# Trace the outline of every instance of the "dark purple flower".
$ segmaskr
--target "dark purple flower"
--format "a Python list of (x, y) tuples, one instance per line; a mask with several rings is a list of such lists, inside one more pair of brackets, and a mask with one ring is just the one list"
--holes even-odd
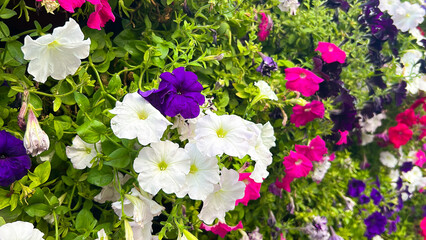
[(7, 186), (15, 181), (20, 179), (27, 174), (28, 170), (31, 166), (31, 162), (30, 157), (26, 154), (26, 150), (23, 145), (23, 141), (18, 139), (7, 132), (3, 130), (4, 131), (0, 131), (0, 186)]
[(400, 221), (400, 217), (398, 215), (397, 218), (393, 221), (390, 220), (389, 223), (388, 230), (388, 234), (393, 234), (391, 233), (396, 232), (397, 228), (397, 223), (401, 222)]
[(203, 89), (202, 85), (197, 81), (198, 77), (195, 73), (189, 71), (185, 71), (184, 67), (180, 67), (173, 70), (173, 73), (165, 72), (160, 75), (161, 81), (158, 89), (154, 89), (149, 91), (143, 92), (139, 90), (139, 94), (149, 102), (163, 114), (172, 117), (176, 116), (177, 114), (181, 114), (183, 118), (188, 119), (197, 117), (201, 111), (199, 106), (205, 103), (205, 97), (200, 93)]
[(397, 106), (401, 105), (403, 100), (405, 99), (407, 95), (407, 91), (406, 89), (407, 83), (404, 81), (402, 81), (398, 84), (394, 84), (392, 87), (392, 93), (393, 91), (395, 95), (395, 99), (396, 105)]
[(270, 77), (271, 75), (271, 71), (275, 71), (278, 70), (278, 66), (276, 62), (270, 57), (267, 56), (262, 53), (259, 52), (259, 54), (262, 58), (262, 62), (261, 63), (256, 69), (256, 71), (260, 72), (262, 76), (266, 76)]
[(364, 222), (366, 226), (367, 230), (366, 231), (365, 236), (370, 239), (377, 235), (379, 235), (385, 232), (385, 227), (387, 223), (387, 218), (380, 213), (376, 211), (365, 219)]
[(413, 167), (413, 163), (409, 161), (405, 162), (404, 162), (400, 168), (401, 171), (403, 172), (407, 172), (411, 171)]
[(361, 204), (365, 204), (369, 202), (370, 200), (370, 198), (364, 194), (362, 194), (359, 199), (359, 203)]
[(370, 194), (371, 199), (373, 199), (374, 204), (377, 205), (380, 203), (383, 198), (383, 197), (379, 191), (375, 188), (373, 188)]
[(359, 197), (362, 192), (364, 191), (366, 186), (364, 182), (360, 180), (354, 179), (353, 179), (349, 181), (348, 186), (348, 195), (352, 197)]
[(328, 7), (334, 9), (339, 8), (344, 11), (347, 12), (349, 10), (350, 6), (348, 2), (344, 0), (329, 0), (324, 4)]

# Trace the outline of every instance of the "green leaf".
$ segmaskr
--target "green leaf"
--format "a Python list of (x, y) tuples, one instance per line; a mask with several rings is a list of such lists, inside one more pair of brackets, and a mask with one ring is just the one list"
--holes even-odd
[(31, 217), (43, 217), (49, 214), (51, 211), (50, 207), (46, 204), (42, 203), (35, 203), (37, 204), (32, 204), (28, 206), (24, 209), (27, 214)]
[(61, 139), (63, 135), (63, 131), (62, 124), (58, 121), (54, 120), (54, 128), (56, 133), (56, 137), (57, 136), (59, 140)]
[(75, 93), (74, 91), (74, 97), (77, 104), (81, 110), (85, 112), (90, 109), (90, 102), (88, 98), (83, 94), (76, 91)]
[(66, 160), (67, 158), (65, 150), (65, 144), (62, 142), (59, 142), (55, 143), (55, 154), (60, 158), (63, 160)]
[(81, 233), (91, 232), (94, 228), (96, 225), (97, 221), (93, 216), (93, 215), (90, 211), (86, 209), (83, 209), (77, 214), (75, 226), (76, 230), (80, 232)]
[(0, 21), (0, 38), (4, 38), (9, 36), (10, 34), (9, 28), (7, 26), (4, 22)]
[(10, 9), (5, 9), (7, 8), (3, 9), (0, 13), (0, 18), (4, 19), (8, 19), (18, 14), (14, 11)]
[(54, 112), (58, 111), (62, 103), (62, 102), (61, 98), (58, 97), (57, 96), (53, 102), (53, 108)]
[(6, 196), (9, 194), (9, 191), (2, 189), (0, 189), (0, 210), (4, 208), (9, 206), (10, 205), (9, 201), (10, 203), (10, 198)]
[(114, 151), (109, 155), (110, 161), (105, 161), (104, 164), (110, 166), (118, 168), (124, 168), (129, 164), (131, 160), (128, 149), (124, 148), (119, 148)]
[(104, 167), (100, 170), (97, 169), (99, 168), (92, 168), (89, 172), (87, 180), (90, 183), (100, 187), (108, 185), (113, 179), (113, 172), (111, 167), (107, 166), (102, 166)]
[(100, 135), (102, 135), (107, 129), (105, 125), (101, 122), (96, 120), (91, 120), (93, 121), (88, 121), (84, 123), (79, 127), (76, 129), (77, 133), (82, 139), (84, 141), (88, 143), (97, 143), (100, 139)]
[(122, 84), (120, 76), (118, 74), (114, 74), (114, 75), (110, 80), (107, 87), (107, 92), (114, 94), (121, 88)]
[(34, 182), (30, 184), (30, 188), (34, 188), (46, 182), (48, 179), (50, 175), (51, 170), (51, 166), (49, 161), (46, 161), (35, 168), (34, 173), (30, 173), (28, 174), (29, 178)]
[(25, 64), (24, 55), (21, 49), (21, 47), (24, 45), (18, 41), (10, 41), (12, 42), (7, 42), (6, 45), (7, 50), (12, 57), (14, 59), (18, 62), (22, 64)]

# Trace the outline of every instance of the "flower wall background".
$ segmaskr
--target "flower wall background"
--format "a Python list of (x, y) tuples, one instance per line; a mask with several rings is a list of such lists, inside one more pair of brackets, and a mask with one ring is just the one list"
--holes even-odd
[(426, 172), (426, 70), (424, 26), (425, 1), (270, 0), (248, 1), (154, 0), (150, 1), (110, 0), (4, 0), (0, 5), (0, 239), (201, 239), (325, 239), (426, 239)]

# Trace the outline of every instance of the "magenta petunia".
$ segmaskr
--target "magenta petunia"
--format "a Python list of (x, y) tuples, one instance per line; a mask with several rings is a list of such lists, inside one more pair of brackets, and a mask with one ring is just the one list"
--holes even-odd
[(293, 113), (290, 118), (290, 122), (295, 124), (296, 128), (297, 127), (303, 126), (317, 118), (322, 118), (324, 117), (325, 109), (323, 103), (320, 101), (315, 100), (310, 103), (309, 103), (304, 106), (297, 105), (293, 107)]
[(261, 19), (261, 23), (259, 25), (259, 30), (258, 35), (259, 41), (265, 41), (269, 34), (272, 29), (273, 25), (273, 21), (272, 21), (271, 17), (262, 12), (263, 13), (260, 13), (262, 17)]
[(319, 90), (319, 83), (323, 82), (324, 80), (316, 75), (312, 72), (308, 70), (298, 67), (292, 68), (286, 68), (285, 73), (286, 77), (284, 78), (287, 80), (286, 85), (287, 89), (300, 92), (302, 95), (307, 97), (312, 95)]
[(415, 165), (419, 166), (421, 169), (426, 161), (426, 156), (425, 152), (421, 151), (423, 150), (418, 150), (416, 154), (416, 158)]
[(239, 181), (245, 182), (246, 186), (244, 196), (243, 198), (237, 200), (235, 203), (236, 207), (239, 203), (241, 203), (246, 206), (250, 200), (255, 200), (259, 198), (260, 197), (260, 193), (261, 183), (257, 183), (252, 179), (250, 177), (251, 173), (239, 173)]
[[(74, 13), (74, 9), (77, 8), (81, 7), (86, 1), (86, 0), (58, 0), (59, 5), (64, 9), (69, 12), (72, 13)], [(91, 3), (95, 5), (100, 3), (100, 0), (88, 0)], [(38, 1), (40, 0), (36, 0)]]
[(275, 184), (277, 187), (283, 189), (288, 192), (291, 192), (291, 188), (290, 185), (291, 183), (294, 179), (294, 177), (287, 175), (280, 180), (277, 177)]
[(346, 53), (337, 46), (335, 44), (326, 42), (320, 42), (319, 41), (318, 46), (315, 50), (321, 52), (321, 56), (323, 60), (327, 63), (332, 63), (337, 61), (338, 62), (343, 64), (345, 61), (346, 57)]
[(219, 221), (217, 224), (210, 226), (207, 225), (203, 223), (201, 224), (200, 229), (203, 229), (207, 231), (210, 231), (215, 234), (221, 236), (219, 237), (224, 238), (228, 232), (239, 229), (243, 229), (243, 225), (241, 221), (235, 226), (230, 226), (225, 223), (223, 223)]
[(308, 175), (311, 170), (313, 166), (311, 161), (306, 157), (302, 154), (292, 151), (290, 151), (290, 155), (285, 157), (283, 163), (285, 167), (285, 170), (286, 176), (292, 177), (296, 178), (305, 177)]
[(92, 13), (90, 15), (87, 22), (87, 26), (93, 29), (101, 30), (101, 27), (104, 27), (106, 23), (110, 20), (113, 22), (115, 21), (115, 17), (113, 13), (112, 12), (111, 6), (109, 5), (108, 0), (100, 0), (98, 4), (95, 4), (95, 11)]
[(340, 138), (336, 144), (337, 145), (347, 144), (347, 137), (349, 133), (347, 130), (343, 131), (343, 132), (340, 130), (338, 130), (339, 134), (340, 134)]
[(316, 136), (315, 138), (311, 140), (308, 146), (302, 145), (295, 145), (295, 149), (298, 154), (302, 154), (310, 160), (319, 162), (323, 160), (324, 153), (325, 154), (327, 154), (328, 150), (327, 150), (325, 141), (319, 136)]

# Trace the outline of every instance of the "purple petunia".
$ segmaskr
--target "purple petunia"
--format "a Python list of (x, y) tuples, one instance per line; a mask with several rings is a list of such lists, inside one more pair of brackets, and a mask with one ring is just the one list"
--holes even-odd
[(376, 205), (378, 205), (381, 201), (383, 198), (383, 197), (379, 191), (375, 188), (373, 188), (370, 194), (371, 199), (373, 199), (373, 203)]
[(370, 198), (364, 194), (362, 194), (359, 199), (359, 203), (361, 204), (365, 204), (369, 202), (370, 200)]
[(261, 73), (262, 76), (266, 76), (270, 77), (271, 75), (271, 71), (275, 71), (278, 70), (278, 66), (276, 62), (270, 57), (267, 56), (262, 53), (259, 52), (259, 54), (262, 58), (262, 62), (261, 63), (256, 69), (256, 71)]
[(360, 196), (360, 194), (364, 191), (366, 186), (364, 182), (360, 180), (354, 179), (353, 179), (349, 181), (348, 186), (348, 195), (352, 197), (356, 197)]
[(26, 153), (26, 149), (24, 148), (23, 141), (18, 139), (7, 132), (3, 130), (4, 131), (0, 131), (0, 186), (7, 186), (26, 175), (28, 170), (31, 166), (31, 162), (30, 158)]
[(412, 170), (413, 168), (413, 163), (410, 161), (406, 161), (408, 162), (404, 162), (400, 168), (401, 171), (404, 172), (408, 172)]
[(365, 219), (364, 222), (366, 226), (366, 231), (365, 236), (370, 239), (377, 235), (379, 235), (386, 231), (385, 227), (387, 223), (387, 218), (380, 213), (376, 211)]
[(168, 116), (173, 117), (180, 113), (184, 119), (194, 118), (198, 116), (200, 112), (200, 105), (204, 104), (206, 98), (200, 93), (203, 89), (202, 85), (198, 82), (198, 78), (196, 74), (189, 71), (185, 71), (184, 67), (180, 67), (173, 70), (173, 73), (165, 72), (160, 75), (161, 81), (158, 89), (154, 89), (149, 91), (143, 92), (139, 90), (139, 94), (149, 102), (163, 114)]

